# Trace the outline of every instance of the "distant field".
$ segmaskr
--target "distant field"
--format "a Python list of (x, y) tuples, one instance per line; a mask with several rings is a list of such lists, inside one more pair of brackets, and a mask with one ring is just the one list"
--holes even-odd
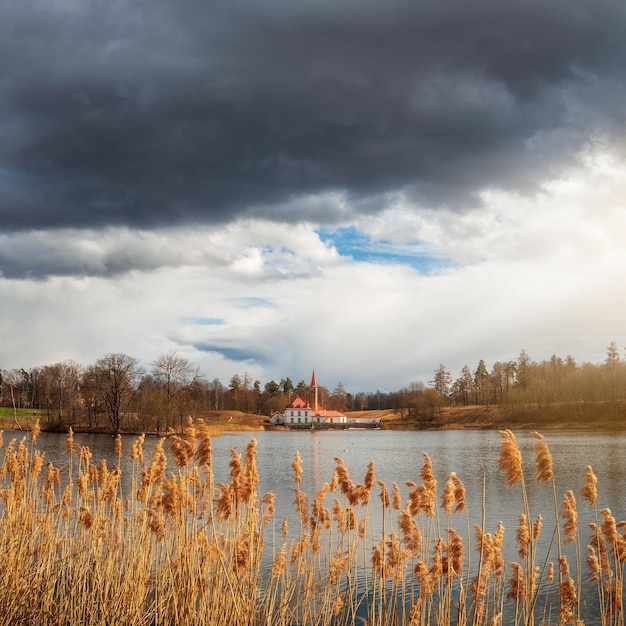
[(14, 409), (10, 407), (0, 407), (0, 429), (6, 429), (17, 428), (15, 421), (15, 417), (20, 427), (30, 428), (37, 418), (34, 414), (35, 412), (31, 409)]
[(27, 418), (32, 419), (36, 418), (35, 412), (31, 409), (14, 409), (10, 407), (0, 407), (0, 418), (5, 419), (13, 419), (15, 413), (18, 418)]

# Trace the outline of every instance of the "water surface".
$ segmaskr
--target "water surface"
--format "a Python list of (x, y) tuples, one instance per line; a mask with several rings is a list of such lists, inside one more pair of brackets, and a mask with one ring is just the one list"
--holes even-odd
[[(297, 450), (302, 459), (303, 474), (301, 488), (312, 498), (325, 482), (331, 482), (336, 458), (342, 458), (354, 483), (363, 482), (369, 461), (373, 461), (377, 480), (382, 480), (390, 491), (393, 483), (399, 484), (404, 502), (409, 490), (406, 480), (421, 484), (420, 474), (425, 452), (431, 457), (438, 484), (438, 503), (448, 474), (455, 471), (466, 487), (469, 525), (481, 524), (482, 516), (486, 516), (485, 530), (492, 533), (500, 520), (506, 528), (505, 555), (506, 562), (518, 560), (515, 537), (519, 514), (524, 512), (520, 484), (506, 487), (496, 462), (500, 452), (501, 437), (497, 431), (387, 431), (348, 430), (344, 431), (271, 431), (226, 433), (213, 438), (215, 482), (228, 482), (231, 447), (243, 454), (252, 437), (257, 441), (257, 463), (260, 475), (260, 491), (276, 493), (277, 520), (295, 517), (292, 466)], [(572, 490), (577, 498), (582, 546), (586, 546), (591, 533), (587, 523), (595, 521), (594, 513), (578, 495), (585, 482), (585, 467), (591, 464), (598, 479), (598, 509), (609, 507), (617, 521), (626, 519), (626, 492), (623, 479), (626, 475), (625, 433), (548, 432), (545, 436), (553, 458), (559, 508), (566, 490)], [(533, 477), (535, 440), (528, 431), (515, 434), (523, 457), (531, 518), (542, 515), (545, 530), (540, 541), (540, 553), (550, 560), (556, 561), (555, 547), (549, 548), (556, 520), (552, 484), (537, 484)], [(102, 457), (114, 464), (114, 442), (111, 436), (76, 434), (74, 443), (89, 446), (96, 464)], [(66, 463), (66, 435), (41, 433), (37, 445), (56, 466)], [(124, 456), (122, 464), (123, 475), (129, 476), (130, 448), (136, 437), (125, 436), (123, 440)], [(452, 517), (452, 525), (467, 538), (468, 521), (463, 513)], [(372, 502), (370, 514), (374, 528), (380, 523), (382, 508), (376, 497)], [(157, 437), (147, 437), (144, 447), (145, 460), (149, 462)], [(593, 604), (592, 589), (583, 583), (583, 599)], [(589, 613), (584, 621), (589, 624), (597, 619)], [(567, 557), (574, 563), (575, 555), (570, 551)], [(5, 432), (5, 442), (11, 437)]]

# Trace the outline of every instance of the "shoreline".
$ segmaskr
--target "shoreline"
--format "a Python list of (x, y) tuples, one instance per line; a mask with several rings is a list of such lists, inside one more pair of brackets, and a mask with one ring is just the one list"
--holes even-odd
[[(583, 405), (578, 403), (555, 405), (525, 405), (441, 407), (410, 414), (406, 411), (382, 410), (368, 410), (345, 413), (352, 417), (375, 417), (381, 420), (381, 430), (431, 431), (436, 430), (541, 430), (620, 431), (626, 429), (626, 406), (618, 405), (608, 406), (604, 404)], [(269, 424), (265, 416), (234, 411), (207, 411), (191, 417), (195, 420), (203, 420), (215, 437), (223, 432), (288, 431), (288, 427)], [(17, 423), (12, 419), (0, 420), (0, 430), (29, 433), (36, 421), (40, 420), (41, 431), (66, 433), (70, 427), (47, 423), (42, 414), (20, 415)], [(170, 436), (182, 432), (180, 421), (175, 428), (159, 431), (143, 431), (137, 424), (128, 429), (121, 428), (120, 433), (126, 435)], [(75, 424), (71, 427), (76, 434), (114, 434), (114, 430), (105, 428), (91, 429), (86, 425)], [(364, 430), (378, 430), (373, 427)]]

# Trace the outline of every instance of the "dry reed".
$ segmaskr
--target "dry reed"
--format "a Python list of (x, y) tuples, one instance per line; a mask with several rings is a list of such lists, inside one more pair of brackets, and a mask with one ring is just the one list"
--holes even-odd
[[(332, 477), (311, 498), (302, 488), (304, 470), (299, 453), (292, 464), (296, 534), (291, 537), (288, 518), (277, 522), (275, 494), (260, 492), (256, 442), (252, 439), (243, 454), (231, 450), (228, 482), (214, 484), (211, 434), (203, 422), (189, 422), (183, 434), (169, 436), (169, 453), (162, 438), (157, 442), (149, 464), (144, 463), (144, 436), (138, 437), (127, 453), (131, 460), (130, 489), (123, 490), (119, 460), (123, 454), (121, 437), (115, 438), (114, 465), (92, 463), (90, 450), (75, 444), (71, 429), (67, 438), (67, 464), (55, 468), (37, 448), (38, 423), (28, 439), (12, 440), (4, 447), (4, 460), (0, 466), (0, 556), (4, 565), (4, 583), (0, 590), (0, 624), (37, 624), (42, 626), (119, 624), (157, 626), (214, 624), (286, 626), (424, 625), (559, 624), (581, 624), (580, 536), (574, 491), (566, 490), (553, 533), (557, 544), (558, 581), (554, 581), (553, 545), (539, 556), (538, 543), (544, 520), (530, 515), (519, 447), (512, 432), (503, 430), (498, 465), (508, 486), (522, 485), (521, 509), (515, 536), (518, 560), (506, 565), (503, 550), (505, 530), (501, 522), (489, 533), (483, 520), (474, 526), (476, 565), (471, 567), (469, 533), (454, 527), (455, 515), (463, 511), (469, 527), (466, 488), (454, 472), (449, 474), (439, 495), (432, 459), (424, 453), (419, 485), (409, 480), (406, 497), (395, 482), (390, 492), (370, 462), (362, 484), (354, 484), (342, 459), (337, 458)], [(625, 522), (617, 522), (608, 508), (600, 509), (587, 549), (587, 582), (597, 589), (598, 624), (623, 624), (623, 573), (626, 556)], [(555, 483), (552, 459), (544, 438), (536, 434), (534, 480)], [(597, 502), (596, 477), (588, 466), (581, 495), (594, 508)], [(577, 564), (571, 567), (560, 545), (574, 544)], [(559, 518), (564, 520), (561, 539)]]

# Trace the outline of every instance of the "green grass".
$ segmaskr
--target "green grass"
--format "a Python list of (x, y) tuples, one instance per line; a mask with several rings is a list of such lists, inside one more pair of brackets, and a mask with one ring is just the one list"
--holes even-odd
[(41, 412), (39, 410), (37, 417), (34, 413), (36, 412), (32, 409), (14, 409), (11, 407), (0, 407), (0, 429), (7, 428), (16, 428), (15, 420), (15, 416), (17, 416), (17, 421), (21, 428), (31, 429)]
[(12, 418), (16, 412), (17, 416), (23, 418), (27, 417), (31, 418), (36, 416), (34, 416), (35, 411), (33, 409), (29, 409), (19, 408), (14, 410), (12, 407), (0, 407), (0, 418), (5, 418), (3, 417)]

